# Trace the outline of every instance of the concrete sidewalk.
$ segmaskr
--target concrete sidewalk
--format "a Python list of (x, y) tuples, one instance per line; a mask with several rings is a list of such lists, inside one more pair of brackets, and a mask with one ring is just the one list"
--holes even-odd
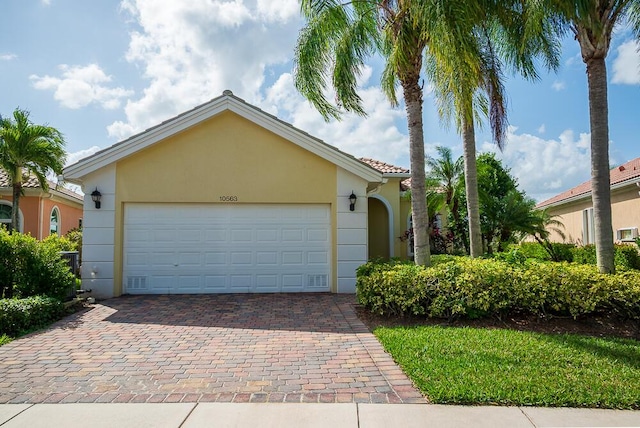
[(342, 428), (419, 427), (451, 428), (456, 427), (526, 428), (537, 427), (640, 427), (640, 411), (629, 411), (586, 409), (521, 407), (479, 407), (418, 404), (389, 405), (348, 403), (340, 404), (324, 404), (312, 403), (300, 404), (250, 403), (246, 404), (224, 403), (109, 404), (4, 404), (0, 405), (0, 428), (22, 427), (37, 428), (111, 427), (126, 428), (151, 427), (155, 428), (240, 427), (275, 427), (279, 428), (320, 427)]

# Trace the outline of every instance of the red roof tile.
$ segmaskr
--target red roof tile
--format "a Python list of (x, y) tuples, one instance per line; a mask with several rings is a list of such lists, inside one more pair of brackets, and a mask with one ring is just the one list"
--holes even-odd
[[(626, 163), (614, 168), (610, 172), (610, 181), (612, 186), (618, 184), (633, 180), (640, 178), (640, 158), (636, 158)], [(541, 208), (551, 205), (554, 205), (568, 199), (583, 195), (585, 196), (591, 193), (591, 181), (587, 181), (577, 186), (540, 203), (536, 207)]]
[[(58, 184), (48, 180), (49, 188), (81, 201), (84, 199), (83, 196), (71, 190), (58, 185)], [(2, 169), (0, 169), (0, 188), (6, 188), (11, 187), (11, 182), (7, 173)], [(30, 176), (28, 179), (23, 182), (23, 188), (38, 188), (40, 187), (38, 179), (34, 176)]]
[(359, 160), (365, 163), (379, 171), (383, 173), (390, 174), (409, 174), (409, 169), (397, 166), (373, 159), (369, 158), (360, 158)]

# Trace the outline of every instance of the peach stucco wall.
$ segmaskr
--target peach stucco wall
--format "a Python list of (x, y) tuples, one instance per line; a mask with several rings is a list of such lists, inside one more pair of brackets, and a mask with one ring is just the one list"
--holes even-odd
[[(45, 197), (26, 195), (20, 198), (20, 204), (19, 208), (23, 215), (23, 232), (32, 236), (38, 239), (46, 238), (50, 233), (50, 218), (51, 212), (54, 207), (58, 207), (60, 214), (60, 229), (62, 236), (70, 230), (79, 226), (79, 221), (82, 217), (83, 213), (81, 206), (81, 202), (76, 203), (70, 202), (58, 197), (50, 197), (47, 193)], [(1, 199), (12, 202), (13, 198), (4, 194)]]

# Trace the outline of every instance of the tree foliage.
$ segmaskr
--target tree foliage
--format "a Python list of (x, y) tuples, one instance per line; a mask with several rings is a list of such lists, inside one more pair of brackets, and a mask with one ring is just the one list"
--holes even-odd
[(24, 180), (33, 174), (37, 177), (40, 186), (44, 191), (48, 191), (47, 173), (51, 171), (57, 174), (61, 173), (66, 160), (65, 143), (63, 136), (57, 129), (44, 125), (33, 124), (29, 119), (29, 114), (26, 110), (16, 109), (13, 113), (13, 118), (0, 118), (0, 167), (8, 173), (13, 189), (12, 226), (14, 230), (20, 231), (19, 214), (19, 203), (23, 192), (22, 187)]

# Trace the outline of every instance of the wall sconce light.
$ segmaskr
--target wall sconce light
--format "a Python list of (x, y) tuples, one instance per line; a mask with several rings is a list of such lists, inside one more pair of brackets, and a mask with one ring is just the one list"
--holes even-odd
[(354, 211), (357, 198), (353, 191), (352, 192), (349, 197), (350, 205), (350, 211)]
[(91, 194), (91, 198), (94, 203), (95, 203), (95, 207), (96, 209), (100, 209), (101, 205), (101, 195), (96, 186), (96, 188)]

